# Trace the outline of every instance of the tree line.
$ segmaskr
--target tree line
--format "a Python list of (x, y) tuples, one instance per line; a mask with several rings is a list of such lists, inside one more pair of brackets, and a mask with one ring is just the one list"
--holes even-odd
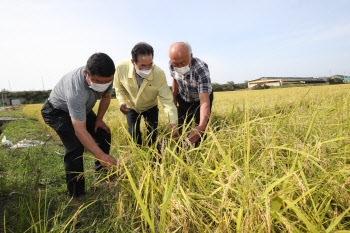
[[(5, 89), (1, 90), (0, 102), (2, 97), (3, 98), (14, 99), (22, 98), (26, 100), (22, 104), (31, 104), (44, 103), (45, 101), (49, 96), (51, 92), (51, 90), (38, 91), (25, 91), (11, 92)], [(225, 84), (213, 83), (212, 84), (213, 92), (233, 91), (243, 89), (247, 89), (248, 87), (248, 81), (247, 81), (243, 83), (236, 84), (232, 81), (230, 81)], [(334, 78), (330, 77), (326, 79), (327, 83), (332, 84), (340, 84), (344, 83), (343, 79), (339, 78)], [(265, 89), (269, 87), (270, 86), (262, 85), (257, 85), (254, 89)], [(115, 90), (113, 87), (112, 92), (112, 98), (115, 98)]]
[[(44, 103), (45, 101), (49, 96), (51, 92), (51, 90), (38, 91), (20, 91), (12, 92), (5, 89), (4, 88), (1, 92), (0, 101), (2, 101), (2, 98), (13, 99), (25, 99), (25, 101), (22, 101), (22, 104), (31, 104)], [(247, 88), (247, 84), (234, 84), (234, 82), (227, 82), (229, 83), (225, 84), (212, 83), (213, 90), (214, 92), (227, 91), (232, 91), (234, 90)], [(116, 97), (115, 93), (115, 89), (113, 87), (112, 92), (112, 98)]]

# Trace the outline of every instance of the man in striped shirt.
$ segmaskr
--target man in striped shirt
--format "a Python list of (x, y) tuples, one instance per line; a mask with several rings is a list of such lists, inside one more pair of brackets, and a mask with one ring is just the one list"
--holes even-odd
[(213, 98), (212, 87), (208, 65), (204, 62), (197, 58), (193, 57), (191, 46), (185, 42), (177, 42), (172, 44), (169, 50), (170, 63), (169, 64), (170, 73), (173, 78), (173, 83), (172, 85), (174, 102), (177, 107), (178, 105), (178, 122), (180, 129), (184, 124), (188, 124), (193, 117), (197, 126), (193, 129), (193, 133), (188, 138), (191, 143), (194, 143), (197, 148), (201, 142), (201, 138), (206, 128), (210, 116)]

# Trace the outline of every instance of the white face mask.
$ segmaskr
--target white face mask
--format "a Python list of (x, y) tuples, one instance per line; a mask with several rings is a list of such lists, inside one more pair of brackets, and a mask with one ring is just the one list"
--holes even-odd
[(91, 81), (91, 85), (89, 87), (95, 91), (100, 92), (104, 92), (112, 83), (112, 81), (108, 83), (104, 84), (100, 84), (94, 83)]
[(190, 68), (188, 64), (187, 66), (181, 67), (182, 68), (174, 67), (175, 72), (179, 73), (177, 74), (183, 75), (187, 73), (189, 70), (190, 72)]
[(145, 78), (151, 73), (152, 69), (148, 70), (140, 70), (136, 69), (136, 73), (142, 77), (143, 78)]

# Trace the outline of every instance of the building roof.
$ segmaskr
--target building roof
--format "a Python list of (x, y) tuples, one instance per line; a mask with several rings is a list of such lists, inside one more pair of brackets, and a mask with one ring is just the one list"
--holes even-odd
[(303, 81), (313, 81), (322, 80), (321, 78), (305, 77), (261, 77), (261, 78), (254, 80), (248, 82), (265, 81), (269, 80), (272, 81)]
[(342, 75), (332, 75), (331, 78), (340, 78), (344, 79), (345, 78), (349, 78), (350, 76)]

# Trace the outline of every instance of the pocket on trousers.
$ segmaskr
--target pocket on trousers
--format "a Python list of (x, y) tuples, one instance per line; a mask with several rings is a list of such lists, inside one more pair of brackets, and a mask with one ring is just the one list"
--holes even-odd
[(57, 130), (57, 127), (59, 120), (60, 122), (59, 118), (61, 114), (60, 113), (61, 110), (57, 109), (54, 108), (49, 102), (45, 102), (41, 110), (41, 114), (45, 123), (55, 130)]
[(41, 114), (45, 121), (45, 118), (51, 117), (53, 114), (54, 116), (53, 111), (54, 109), (51, 104), (46, 101), (41, 109)]

